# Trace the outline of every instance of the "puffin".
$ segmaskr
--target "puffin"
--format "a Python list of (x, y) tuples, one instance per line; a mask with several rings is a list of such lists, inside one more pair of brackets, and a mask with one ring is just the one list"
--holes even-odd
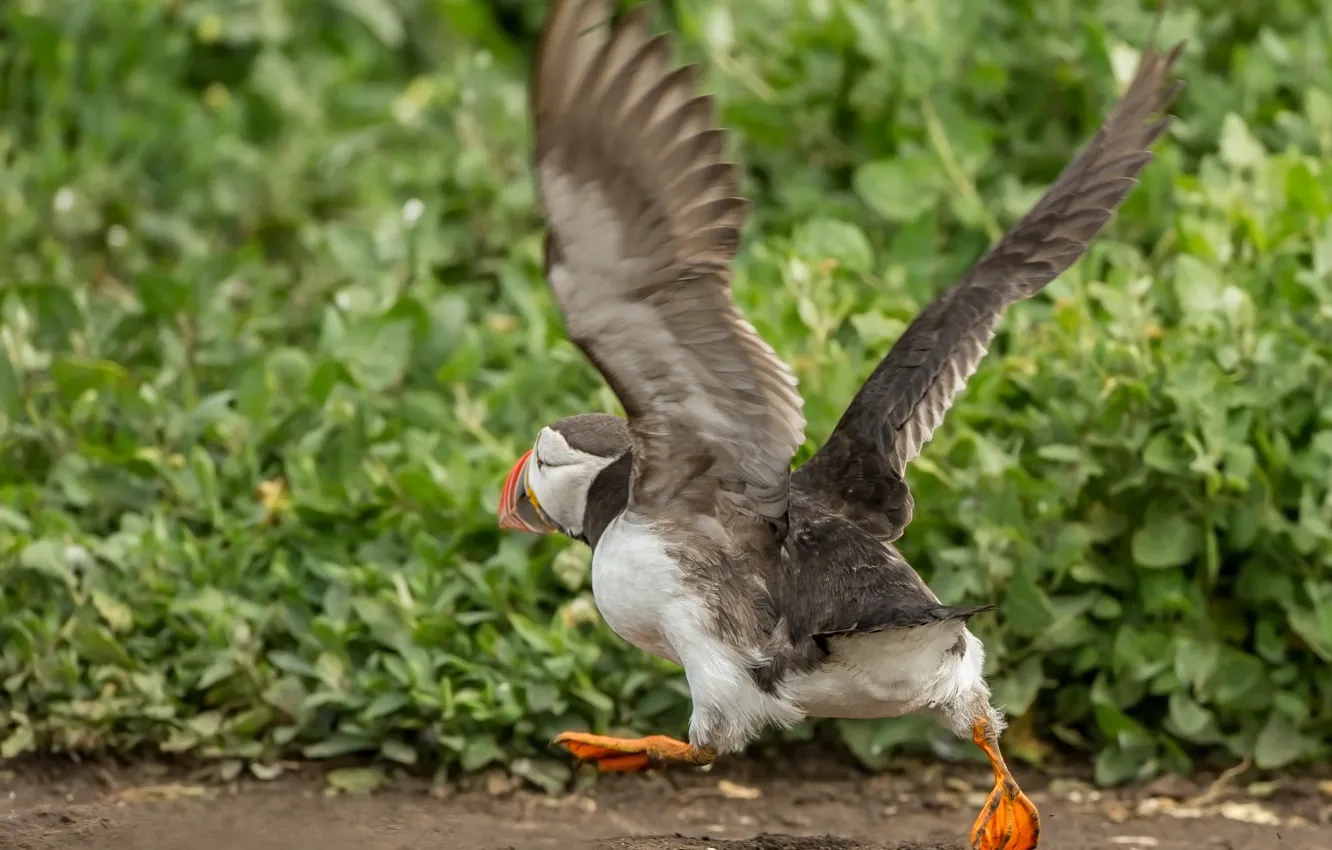
[(672, 764), (701, 766), (742, 750), (759, 732), (813, 718), (885, 718), (926, 711), (981, 749), (993, 768), (994, 786), (969, 835), (974, 850), (1030, 850), (1040, 842), (1040, 816), (1006, 764), (998, 742), (1006, 720), (986, 684), (984, 646), (967, 624), (994, 605), (944, 605), (895, 547), (916, 506), (906, 473), (980, 363), (1008, 304), (1034, 296), (1076, 261), (1139, 180), (1183, 82), (1169, 80), (1184, 43), (1163, 54), (1149, 46), (1124, 94), (1095, 135), (1029, 211), (964, 274), (916, 315), (857, 392), (823, 446), (793, 471), (806, 426), (795, 375), (734, 304), (729, 282), (748, 208), (740, 193), (740, 167), (726, 157), (712, 97), (700, 93), (697, 64), (673, 64), (669, 36), (651, 33), (646, 2), (616, 17), (609, 0), (553, 0), (540, 37), (531, 82), (534, 184), (545, 221), (544, 274), (569, 338), (612, 389), (625, 415), (583, 412), (543, 426), (502, 483), (497, 511), (500, 528), (569, 537), (591, 547), (591, 584), (600, 617), (622, 640), (682, 667), (692, 703), (687, 742), (659, 734), (630, 739), (570, 730), (553, 742), (605, 772), (628, 772)]

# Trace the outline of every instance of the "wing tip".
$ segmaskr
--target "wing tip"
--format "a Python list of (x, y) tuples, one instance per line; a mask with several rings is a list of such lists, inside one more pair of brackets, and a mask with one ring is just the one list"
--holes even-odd
[[(571, 52), (576, 39), (587, 35), (591, 30), (608, 24), (613, 19), (613, 8), (608, 0), (553, 0), (541, 30), (530, 71), (529, 88), (529, 110), (535, 121), (539, 121), (548, 108), (554, 106), (551, 99), (561, 100), (564, 88), (573, 84), (567, 73), (558, 73), (550, 66), (559, 61), (570, 61), (566, 51)], [(575, 28), (579, 22), (593, 22), (580, 30)], [(604, 44), (606, 37), (603, 33), (598, 40), (598, 49)]]

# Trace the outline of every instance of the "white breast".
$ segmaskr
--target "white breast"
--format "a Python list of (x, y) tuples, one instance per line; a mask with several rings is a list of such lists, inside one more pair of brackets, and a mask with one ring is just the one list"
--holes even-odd
[(605, 530), (594, 552), (592, 562), (592, 581), (595, 600), (601, 616), (617, 635), (644, 651), (680, 664), (680, 657), (666, 636), (662, 623), (666, 611), (686, 600), (680, 569), (643, 521), (629, 514), (620, 514)]
[(592, 561), (593, 592), (602, 617), (617, 634), (640, 649), (683, 665), (694, 705), (690, 726), (690, 743), (724, 752), (736, 752), (768, 725), (788, 726), (802, 719), (804, 715), (783, 689), (776, 694), (759, 689), (750, 671), (766, 661), (759, 647), (738, 645), (721, 639), (715, 632), (708, 601), (691, 596), (680, 565), (670, 557), (664, 545), (644, 520), (626, 512), (612, 522), (598, 542)]

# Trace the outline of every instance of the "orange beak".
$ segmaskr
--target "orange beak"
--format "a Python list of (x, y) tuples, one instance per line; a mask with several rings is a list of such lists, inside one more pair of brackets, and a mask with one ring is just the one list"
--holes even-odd
[(515, 464), (507, 476), (501, 492), (498, 514), (500, 528), (524, 531), (540, 534), (548, 534), (559, 530), (546, 516), (527, 484), (527, 473), (533, 451), (529, 449)]

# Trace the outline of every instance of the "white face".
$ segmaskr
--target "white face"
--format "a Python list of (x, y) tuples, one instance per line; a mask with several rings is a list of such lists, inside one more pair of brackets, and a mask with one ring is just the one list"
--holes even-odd
[(527, 483), (542, 510), (563, 529), (575, 538), (583, 533), (584, 515), (590, 487), (600, 472), (616, 459), (598, 456), (572, 448), (560, 433), (545, 427), (539, 434), (527, 470)]

